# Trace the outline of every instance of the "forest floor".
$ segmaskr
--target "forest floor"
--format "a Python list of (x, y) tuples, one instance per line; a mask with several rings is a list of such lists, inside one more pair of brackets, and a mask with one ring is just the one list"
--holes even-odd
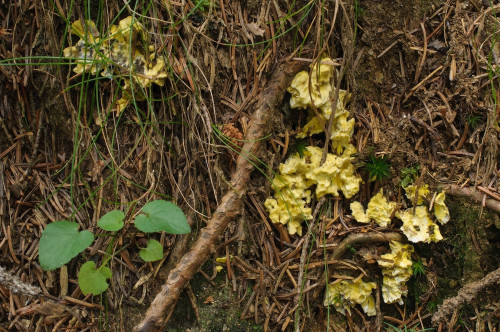
[[(422, 330), (451, 331), (500, 331), (500, 173), (498, 169), (500, 125), (500, 50), (497, 13), (500, 6), (486, 1), (305, 1), (271, 0), (260, 1), (168, 0), (106, 1), (68, 0), (11, 0), (0, 4), (0, 331), (330, 331)], [(351, 143), (357, 150), (349, 159), (356, 176), (362, 179), (355, 196), (329, 194), (306, 202), (313, 216), (301, 224), (294, 235), (287, 226), (272, 222), (265, 201), (274, 195), (273, 180), (283, 163), (315, 146), (335, 154), (326, 133), (296, 138), (309, 119), (306, 111), (291, 109), (288, 87), (298, 71), (315, 72), (311, 67), (324, 59), (332, 69), (330, 102), (337, 100), (338, 87), (351, 93), (345, 108), (355, 123)], [(438, 193), (445, 192), (450, 219), (439, 227), (442, 241), (411, 243), (401, 229), (398, 211), (416, 209), (403, 188), (411, 184), (430, 191), (423, 204), (431, 211)], [(77, 223), (80, 230), (92, 231), (96, 239), (65, 265), (46, 272), (39, 260), (39, 243), (46, 225), (63, 220)], [(401, 303), (383, 303), (383, 278), (380, 265), (394, 240), (412, 244), (411, 275), (401, 290), (408, 290)], [(147, 233), (134, 228), (134, 219), (146, 203), (160, 199), (174, 202), (185, 214), (191, 234)], [(358, 304), (344, 312), (347, 295), (337, 295), (329, 307), (324, 305), (326, 286), (359, 282), (373, 282), (374, 315), (367, 315)], [(357, 222), (350, 204), (356, 200), (365, 207), (380, 190), (390, 202), (395, 202), (388, 225)], [(109, 287), (98, 296), (82, 291), (78, 273), (86, 261), (112, 273), (105, 280)], [(123, 211), (125, 226), (112, 232), (98, 227), (99, 218), (113, 210)], [(163, 257), (148, 263), (141, 259), (144, 248), (152, 238), (163, 246)], [(63, 253), (74, 252), (72, 240), (58, 249)]]

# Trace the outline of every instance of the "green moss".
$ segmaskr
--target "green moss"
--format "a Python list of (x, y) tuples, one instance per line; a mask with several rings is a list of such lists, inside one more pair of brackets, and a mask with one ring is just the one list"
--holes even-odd
[[(443, 300), (456, 295), (459, 289), (469, 282), (476, 281), (495, 268), (500, 264), (500, 259), (494, 250), (496, 246), (489, 244), (488, 239), (497, 237), (495, 225), (495, 216), (485, 209), (481, 217), (477, 205), (472, 204), (466, 200), (453, 197), (447, 197), (446, 202), (450, 211), (450, 221), (445, 225), (440, 226), (444, 239), (437, 243), (429, 245), (416, 244), (416, 251), (429, 262), (429, 272), (436, 274), (437, 288), (432, 294), (427, 307), (428, 311), (432, 313)], [(428, 283), (425, 276), (412, 277), (408, 284), (409, 290), (408, 299), (414, 301), (409, 301), (407, 305), (419, 307), (419, 297), (428, 290)], [(466, 318), (470, 308), (463, 308)], [(472, 311), (471, 316), (475, 316)]]
[[(187, 296), (183, 293), (180, 297), (173, 314), (165, 330), (170, 331), (174, 330), (184, 331), (188, 329), (193, 332), (228, 331), (263, 331), (263, 328), (252, 320), (244, 320), (240, 319), (242, 306), (247, 302), (242, 300), (238, 305), (234, 305), (238, 300), (231, 291), (232, 286), (230, 282), (226, 287), (226, 273), (225, 269), (213, 280), (217, 286), (213, 286), (200, 274), (196, 275), (190, 284), (195, 295), (200, 319), (198, 323), (192, 306)], [(208, 275), (212, 275), (213, 262), (209, 260), (204, 266), (203, 269)], [(203, 303), (210, 295), (214, 301), (211, 303)]]

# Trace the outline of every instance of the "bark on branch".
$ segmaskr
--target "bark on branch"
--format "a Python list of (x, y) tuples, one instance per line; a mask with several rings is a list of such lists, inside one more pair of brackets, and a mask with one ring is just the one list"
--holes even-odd
[[(454, 196), (459, 196), (466, 197), (471, 199), (477, 203), (481, 204), (483, 200), (485, 194), (475, 190), (470, 187), (466, 187), (462, 188), (457, 185), (449, 185), (445, 190), (447, 194)], [(500, 202), (494, 199), (486, 198), (485, 202), (485, 206), (499, 214), (500, 214)]]
[(500, 268), (492, 272), (491, 272), (482, 279), (478, 281), (467, 284), (458, 292), (458, 295), (452, 298), (445, 300), (436, 313), (432, 316), (432, 324), (435, 325), (448, 322), (453, 313), (458, 310), (464, 305), (472, 302), (486, 287), (498, 284), (500, 281)]
[(166, 316), (173, 308), (182, 290), (212, 253), (219, 238), (231, 220), (239, 213), (243, 195), (245, 194), (250, 175), (254, 168), (253, 164), (255, 160), (252, 156), (258, 155), (258, 149), (262, 140), (269, 128), (268, 123), (271, 115), (276, 114), (274, 110), (281, 102), (285, 91), (293, 76), (300, 68), (301, 64), (297, 63), (292, 64), (286, 63), (277, 67), (267, 87), (263, 90), (257, 103), (257, 107), (252, 116), (247, 132), (244, 145), (236, 163), (236, 168), (231, 177), (231, 188), (223, 197), (220, 203), (206, 227), (202, 231), (190, 250), (182, 258), (175, 268), (170, 272), (166, 282), (151, 304), (143, 320), (133, 330), (137, 332), (142, 332), (158, 330), (164, 325)]

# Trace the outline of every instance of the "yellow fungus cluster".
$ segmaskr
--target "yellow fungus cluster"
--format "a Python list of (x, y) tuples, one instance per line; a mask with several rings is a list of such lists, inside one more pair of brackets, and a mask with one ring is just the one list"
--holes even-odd
[(330, 97), (333, 89), (331, 79), (332, 81), (334, 67), (330, 64), (324, 62), (331, 62), (331, 59), (325, 58), (321, 63), (313, 65), (311, 73), (310, 75), (307, 71), (300, 71), (294, 78), (288, 89), (291, 94), (290, 105), (292, 109), (296, 108), (303, 109), (309, 109), (313, 103), (316, 108), (320, 108), (330, 104)]
[[(393, 213), (402, 223), (401, 230), (411, 242), (436, 242), (443, 239), (438, 226), (434, 221), (429, 213), (429, 208), (424, 203), (429, 200), (430, 192), (427, 184), (421, 186), (411, 185), (404, 188), (408, 199), (417, 205), (411, 208), (394, 212), (398, 205), (394, 202), (389, 202), (383, 195), (382, 189), (370, 200), (366, 212), (360, 202), (352, 202), (350, 206), (352, 215), (357, 222), (364, 223), (375, 222), (382, 227), (386, 227), (390, 224)], [(414, 246), (393, 241), (390, 244), (391, 252), (382, 256), (378, 261), (379, 266), (382, 267), (383, 279), (382, 294), (385, 303), (403, 303), (402, 297), (407, 295), (406, 281), (412, 276), (412, 262), (410, 258)], [(433, 202), (434, 216), (442, 225), (450, 220), (449, 211), (445, 204), (445, 193), (441, 192), (435, 196)]]
[(405, 187), (405, 192), (407, 197), (413, 205), (415, 201), (415, 197), (417, 190), (418, 192), (418, 197), (416, 203), (418, 205), (420, 205), (424, 203), (424, 198), (428, 196), (430, 192), (430, 191), (427, 184), (421, 185), (423, 186), (418, 186), (413, 184)]
[(274, 197), (269, 197), (265, 202), (265, 206), (269, 212), (270, 219), (275, 223), (287, 224), (289, 234), (297, 234), (302, 235), (301, 221), (312, 219), (311, 208), (307, 206), (311, 199), (311, 186), (316, 185), (315, 191), (317, 199), (329, 193), (337, 197), (340, 190), (348, 199), (358, 192), (361, 179), (356, 176), (351, 157), (345, 155), (339, 156), (328, 153), (324, 163), (320, 166), (322, 155), (322, 148), (310, 146), (306, 148), (301, 158), (298, 153), (292, 156), (283, 164), (279, 165), (279, 172), (273, 181), (272, 186), (275, 191)]
[(368, 223), (372, 220), (376, 222), (379, 226), (383, 227), (387, 227), (390, 223), (392, 214), (395, 209), (397, 204), (394, 202), (388, 202), (383, 193), (383, 189), (379, 189), (381, 190), (374, 196), (373, 196), (368, 204), (368, 207), (365, 214), (364, 208), (361, 203), (356, 201), (351, 203), (350, 205), (353, 217), (359, 222), (364, 223)]
[[(443, 239), (438, 226), (431, 217), (428, 212), (428, 208), (423, 204), (431, 192), (426, 184), (419, 187), (415, 185), (411, 185), (404, 188), (408, 199), (412, 202), (416, 202), (417, 206), (404, 210), (396, 211), (395, 216), (403, 222), (401, 230), (411, 242), (437, 242)], [(372, 197), (368, 205), (366, 212), (360, 202), (355, 201), (350, 204), (352, 215), (357, 222), (364, 223), (370, 223), (372, 220), (382, 227), (386, 227), (390, 224), (392, 216), (397, 206), (396, 202), (389, 202), (383, 195), (382, 188), (376, 195)], [(445, 224), (450, 218), (449, 211), (444, 202), (446, 193), (442, 192), (436, 196), (434, 202), (434, 215), (441, 224)]]
[(162, 87), (167, 74), (163, 58), (157, 56), (154, 45), (148, 45), (144, 27), (130, 16), (120, 21), (117, 25), (111, 25), (108, 37), (101, 38), (94, 22), (87, 20), (84, 27), (81, 21), (75, 21), (72, 25), (72, 32), (81, 38), (75, 45), (64, 49), (64, 56), (73, 59), (77, 66), (72, 70), (78, 74), (88, 72), (96, 76), (100, 72), (102, 76), (111, 77), (115, 75), (121, 75), (125, 83), (121, 86), (122, 96), (116, 103), (117, 113), (122, 110), (133, 100), (143, 100), (145, 96), (143, 90), (154, 83)]
[[(272, 184), (275, 194), (264, 202), (272, 222), (286, 225), (289, 233), (302, 235), (302, 222), (313, 218), (311, 209), (308, 205), (313, 195), (313, 186), (317, 199), (328, 194), (338, 197), (341, 191), (346, 198), (354, 196), (359, 190), (361, 179), (355, 175), (355, 170), (351, 155), (357, 151), (350, 142), (354, 127), (354, 119), (348, 120), (349, 113), (344, 106), (350, 97), (346, 91), (340, 90), (337, 104), (333, 106), (333, 74), (334, 70), (331, 59), (324, 59), (319, 63), (314, 65), (310, 73), (304, 71), (297, 74), (288, 89), (291, 95), (290, 104), (292, 108), (308, 110), (308, 121), (297, 136), (301, 138), (324, 132), (330, 117), (334, 114), (332, 132), (330, 138), (334, 153), (327, 153), (325, 162), (321, 164), (323, 152), (321, 148), (308, 146), (301, 157), (297, 152), (280, 165)], [(397, 203), (389, 201), (384, 195), (382, 189), (369, 201), (366, 211), (360, 202), (351, 203), (352, 216), (360, 223), (374, 222), (382, 227), (388, 227), (394, 215), (403, 221), (402, 232), (413, 242), (425, 242), (438, 241), (442, 239), (439, 228), (432, 220), (424, 203), (428, 202), (430, 191), (427, 185), (419, 186), (412, 185), (405, 188), (407, 198), (416, 206), (406, 210), (397, 211)], [(412, 262), (410, 258), (414, 246), (392, 241), (390, 245), (391, 251), (377, 260), (383, 274), (382, 294), (385, 303), (403, 303), (402, 297), (407, 295), (406, 283), (412, 274)], [(344, 314), (358, 303), (369, 316), (375, 315), (375, 307), (372, 291), (377, 285), (373, 282), (365, 282), (360, 278), (353, 281), (339, 280), (329, 283), (324, 302), (325, 306), (332, 305), (340, 312)], [(449, 211), (444, 203), (445, 197), (444, 192), (437, 195), (433, 201), (434, 214), (437, 220), (443, 224), (450, 220)]]
[(353, 281), (343, 280), (339, 282), (333, 282), (328, 285), (324, 302), (324, 306), (333, 305), (338, 312), (345, 314), (346, 309), (350, 314), (350, 309), (357, 304), (360, 304), (364, 312), (369, 316), (373, 316), (376, 314), (374, 298), (373, 299), (372, 290), (376, 288), (376, 282), (365, 282), (360, 279)]
[[(415, 243), (418, 242), (437, 242), (443, 239), (438, 226), (429, 213), (427, 206), (423, 205), (424, 201), (428, 199), (430, 192), (428, 185), (424, 185), (417, 188), (417, 185), (411, 185), (404, 188), (408, 199), (418, 204), (416, 206), (405, 210), (398, 211), (395, 216), (403, 222), (401, 229), (410, 241)], [(434, 200), (434, 215), (441, 224), (445, 224), (449, 219), (449, 211), (444, 202), (446, 193), (442, 192), (437, 194)]]
[(412, 267), (411, 254), (414, 249), (412, 245), (407, 244), (403, 244), (399, 242), (391, 241), (390, 246), (391, 252), (383, 255), (381, 257), (378, 261), (379, 266), (382, 268), (383, 280), (382, 291), (382, 295), (385, 303), (396, 303), (403, 304), (402, 296), (406, 296), (408, 291), (406, 284), (412, 274)]
[(330, 64), (333, 60), (326, 58), (314, 65), (310, 74), (306, 71), (299, 72), (294, 78), (288, 90), (291, 95), (290, 104), (291, 108), (309, 109), (307, 123), (297, 137), (301, 138), (324, 132), (328, 121), (335, 107), (335, 110), (332, 131), (330, 138), (333, 149), (339, 154), (346, 148), (350, 146), (349, 141), (353, 134), (355, 119), (347, 120), (349, 113), (346, 109), (345, 105), (351, 96), (344, 90), (340, 90), (336, 107), (333, 104), (334, 93), (333, 82), (333, 77), (334, 67)]
[[(315, 185), (315, 193), (317, 198), (330, 194), (334, 196), (339, 196), (341, 191), (346, 198), (354, 196), (359, 190), (360, 178), (355, 175), (355, 168), (353, 164), (351, 155), (356, 152), (356, 148), (349, 142), (353, 133), (354, 119), (346, 120), (349, 114), (345, 107), (348, 96), (346, 91), (340, 90), (339, 94), (331, 138), (331, 143), (336, 154), (327, 153), (325, 163), (321, 164), (323, 152), (321, 148), (309, 146), (305, 150), (303, 156), (296, 154), (290, 157), (285, 163), (280, 165), (278, 174), (274, 178), (272, 186), (275, 191), (274, 196), (267, 199), (265, 204), (272, 222), (287, 225), (289, 233), (302, 235), (301, 221), (312, 219), (312, 212), (309, 206), (312, 194), (310, 188)], [(312, 67), (311, 74), (305, 71), (297, 73), (288, 90), (291, 94), (290, 104), (293, 109), (309, 109), (309, 117), (308, 122), (297, 136), (302, 137), (323, 132), (333, 109), (333, 68), (331, 59), (326, 58)], [(318, 116), (314, 110), (319, 111)]]
[(401, 229), (408, 239), (410, 241), (415, 243), (418, 242), (437, 242), (443, 239), (438, 226), (434, 222), (430, 217), (426, 206), (422, 205), (396, 212), (396, 216), (403, 222)]
[(448, 209), (444, 202), (445, 200), (445, 193), (443, 190), (442, 192), (436, 195), (434, 202), (434, 214), (436, 218), (441, 224), (445, 224), (449, 221), (450, 217), (450, 214)]

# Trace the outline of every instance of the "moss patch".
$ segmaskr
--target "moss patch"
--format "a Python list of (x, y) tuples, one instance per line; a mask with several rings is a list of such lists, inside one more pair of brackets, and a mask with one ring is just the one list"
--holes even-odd
[(496, 228), (490, 226), (494, 224), (495, 216), (485, 209), (482, 216), (478, 207), (463, 199), (449, 198), (448, 204), (451, 216), (450, 222), (440, 227), (445, 240), (430, 246), (419, 246), (418, 251), (425, 257), (433, 262), (430, 267), (437, 275), (437, 297), (432, 301), (442, 302), (442, 299), (455, 295), (460, 288), (467, 283), (479, 280), (500, 264), (500, 258), (495, 251), (495, 245), (490, 241), (497, 236), (491, 233), (497, 232)]
[[(244, 320), (240, 319), (241, 311), (246, 301), (238, 301), (236, 294), (232, 292), (232, 287), (231, 283), (226, 283), (226, 272), (225, 269), (214, 279), (216, 285), (212, 286), (201, 274), (197, 274), (190, 283), (195, 296), (200, 318), (199, 322), (197, 322), (194, 310), (185, 292), (181, 295), (166, 329), (169, 331), (184, 331), (188, 329), (192, 332), (231, 331), (250, 331), (254, 332), (263, 331), (262, 327), (251, 320)], [(212, 264), (209, 260), (204, 267), (204, 271), (211, 276), (212, 272)], [(211, 296), (211, 303), (203, 303)], [(248, 293), (246, 299), (247, 300), (250, 293)]]

